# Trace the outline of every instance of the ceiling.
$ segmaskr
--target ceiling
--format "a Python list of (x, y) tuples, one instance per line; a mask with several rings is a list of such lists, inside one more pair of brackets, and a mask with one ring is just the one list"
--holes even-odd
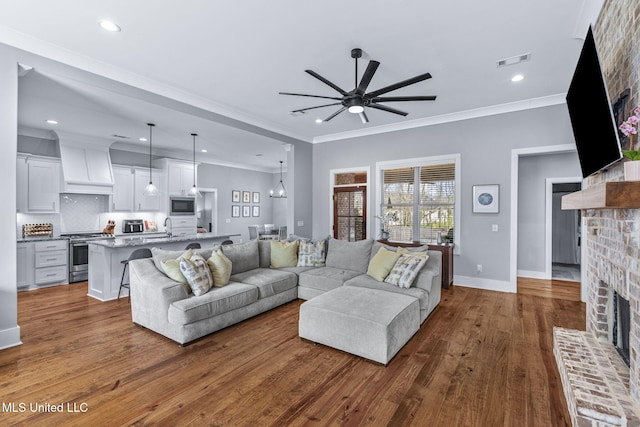
[[(109, 138), (116, 134), (132, 138), (118, 143), (127, 148), (136, 147), (136, 139), (149, 133), (144, 124), (155, 121), (154, 145), (191, 152), (191, 132), (198, 132), (209, 157), (231, 164), (275, 165), (283, 158), (283, 142), (290, 138), (310, 142), (323, 142), (355, 135), (426, 124), (469, 111), (504, 110), (523, 101), (538, 99), (537, 106), (564, 98), (588, 24), (596, 19), (602, 0), (548, 0), (532, 1), (502, 0), (440, 2), (421, 0), (329, 0), (320, 2), (244, 0), (161, 2), (149, 0), (75, 1), (13, 0), (3, 2), (0, 18), (0, 41), (162, 96), (166, 100), (196, 107), (201, 114), (177, 110), (168, 102), (149, 102), (125, 91), (106, 90), (103, 85), (82, 83), (38, 69), (21, 78), (19, 119), (22, 125), (43, 129), (43, 121), (54, 113), (67, 131)], [(354, 62), (349, 53), (356, 46), (364, 51), (358, 67), (361, 75), (371, 58), (381, 63), (370, 85), (369, 91), (427, 72), (434, 77), (386, 95), (437, 95), (437, 101), (385, 104), (409, 112), (407, 117), (366, 109), (370, 122), (364, 125), (357, 116), (344, 112), (327, 123), (314, 123), (336, 111), (337, 107), (319, 108), (294, 117), (290, 110), (325, 104), (326, 100), (278, 95), (280, 91), (336, 96), (337, 92), (303, 71), (309, 68), (348, 91), (354, 87)], [(495, 61), (530, 52), (530, 59), (519, 64), (498, 68)], [(100, 19), (113, 20), (123, 31), (109, 34), (97, 25)], [(516, 84), (510, 80), (517, 73), (525, 78)]]

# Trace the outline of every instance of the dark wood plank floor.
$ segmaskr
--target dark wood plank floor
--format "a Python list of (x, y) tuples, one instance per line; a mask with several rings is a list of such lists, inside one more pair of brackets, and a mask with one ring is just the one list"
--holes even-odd
[[(509, 294), (457, 287), (444, 291), (441, 304), (411, 340), (386, 368), (333, 349), (303, 341), (297, 335), (298, 308), (303, 301), (296, 301), (216, 333), (186, 348), (131, 323), (128, 300), (100, 302), (86, 296), (86, 282), (19, 293), (19, 320), (24, 345), (0, 351), (0, 401), (5, 405), (0, 415), (1, 425), (86, 425), (97, 426), (140, 425), (291, 426), (303, 425), (434, 426), (564, 426), (570, 424), (552, 352), (552, 326), (584, 329), (585, 308), (582, 302), (524, 294)], [(62, 403), (80, 412), (31, 412), (31, 404), (57, 405)], [(8, 403), (13, 403), (17, 412), (8, 412)]]

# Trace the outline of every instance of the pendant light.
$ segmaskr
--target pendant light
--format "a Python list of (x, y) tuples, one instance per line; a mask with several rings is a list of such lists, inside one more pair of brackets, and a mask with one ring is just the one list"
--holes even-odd
[(197, 187), (196, 184), (196, 164), (195, 159), (196, 141), (195, 141), (197, 134), (195, 133), (190, 134), (193, 138), (193, 186), (190, 190), (189, 192), (190, 196), (197, 197), (202, 197), (201, 193), (199, 192)]
[(287, 198), (286, 191), (283, 183), (282, 174), (283, 161), (280, 161), (280, 180), (275, 189), (270, 190), (270, 197), (275, 198)]
[(146, 123), (149, 127), (149, 184), (145, 188), (142, 195), (148, 196), (152, 196), (154, 197), (159, 195), (159, 191), (157, 187), (153, 184), (152, 179), (152, 128), (156, 125), (152, 123)]

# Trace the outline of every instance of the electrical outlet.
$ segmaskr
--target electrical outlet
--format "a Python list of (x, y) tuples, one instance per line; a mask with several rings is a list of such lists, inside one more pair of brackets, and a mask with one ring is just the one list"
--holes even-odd
[(492, 231), (494, 232), (498, 232), (498, 224), (492, 224)]
[(304, 225), (304, 221), (297, 221), (297, 226), (299, 227), (303, 227)]
[(231, 223), (231, 219), (230, 218), (226, 218), (225, 222), (227, 223)]
[(476, 266), (477, 273), (481, 273), (483, 270), (483, 266), (481, 264), (477, 264), (477, 268)]

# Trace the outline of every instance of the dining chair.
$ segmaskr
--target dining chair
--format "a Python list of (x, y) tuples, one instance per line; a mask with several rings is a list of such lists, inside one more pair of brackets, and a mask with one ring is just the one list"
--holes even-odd
[(278, 231), (278, 240), (283, 241), (287, 239), (287, 226), (280, 226)]
[(270, 234), (275, 229), (275, 225), (273, 224), (264, 224), (265, 234)]
[(258, 231), (259, 226), (255, 225), (250, 225), (249, 227), (248, 225), (249, 233), (249, 239), (252, 240), (258, 239), (259, 236)]

